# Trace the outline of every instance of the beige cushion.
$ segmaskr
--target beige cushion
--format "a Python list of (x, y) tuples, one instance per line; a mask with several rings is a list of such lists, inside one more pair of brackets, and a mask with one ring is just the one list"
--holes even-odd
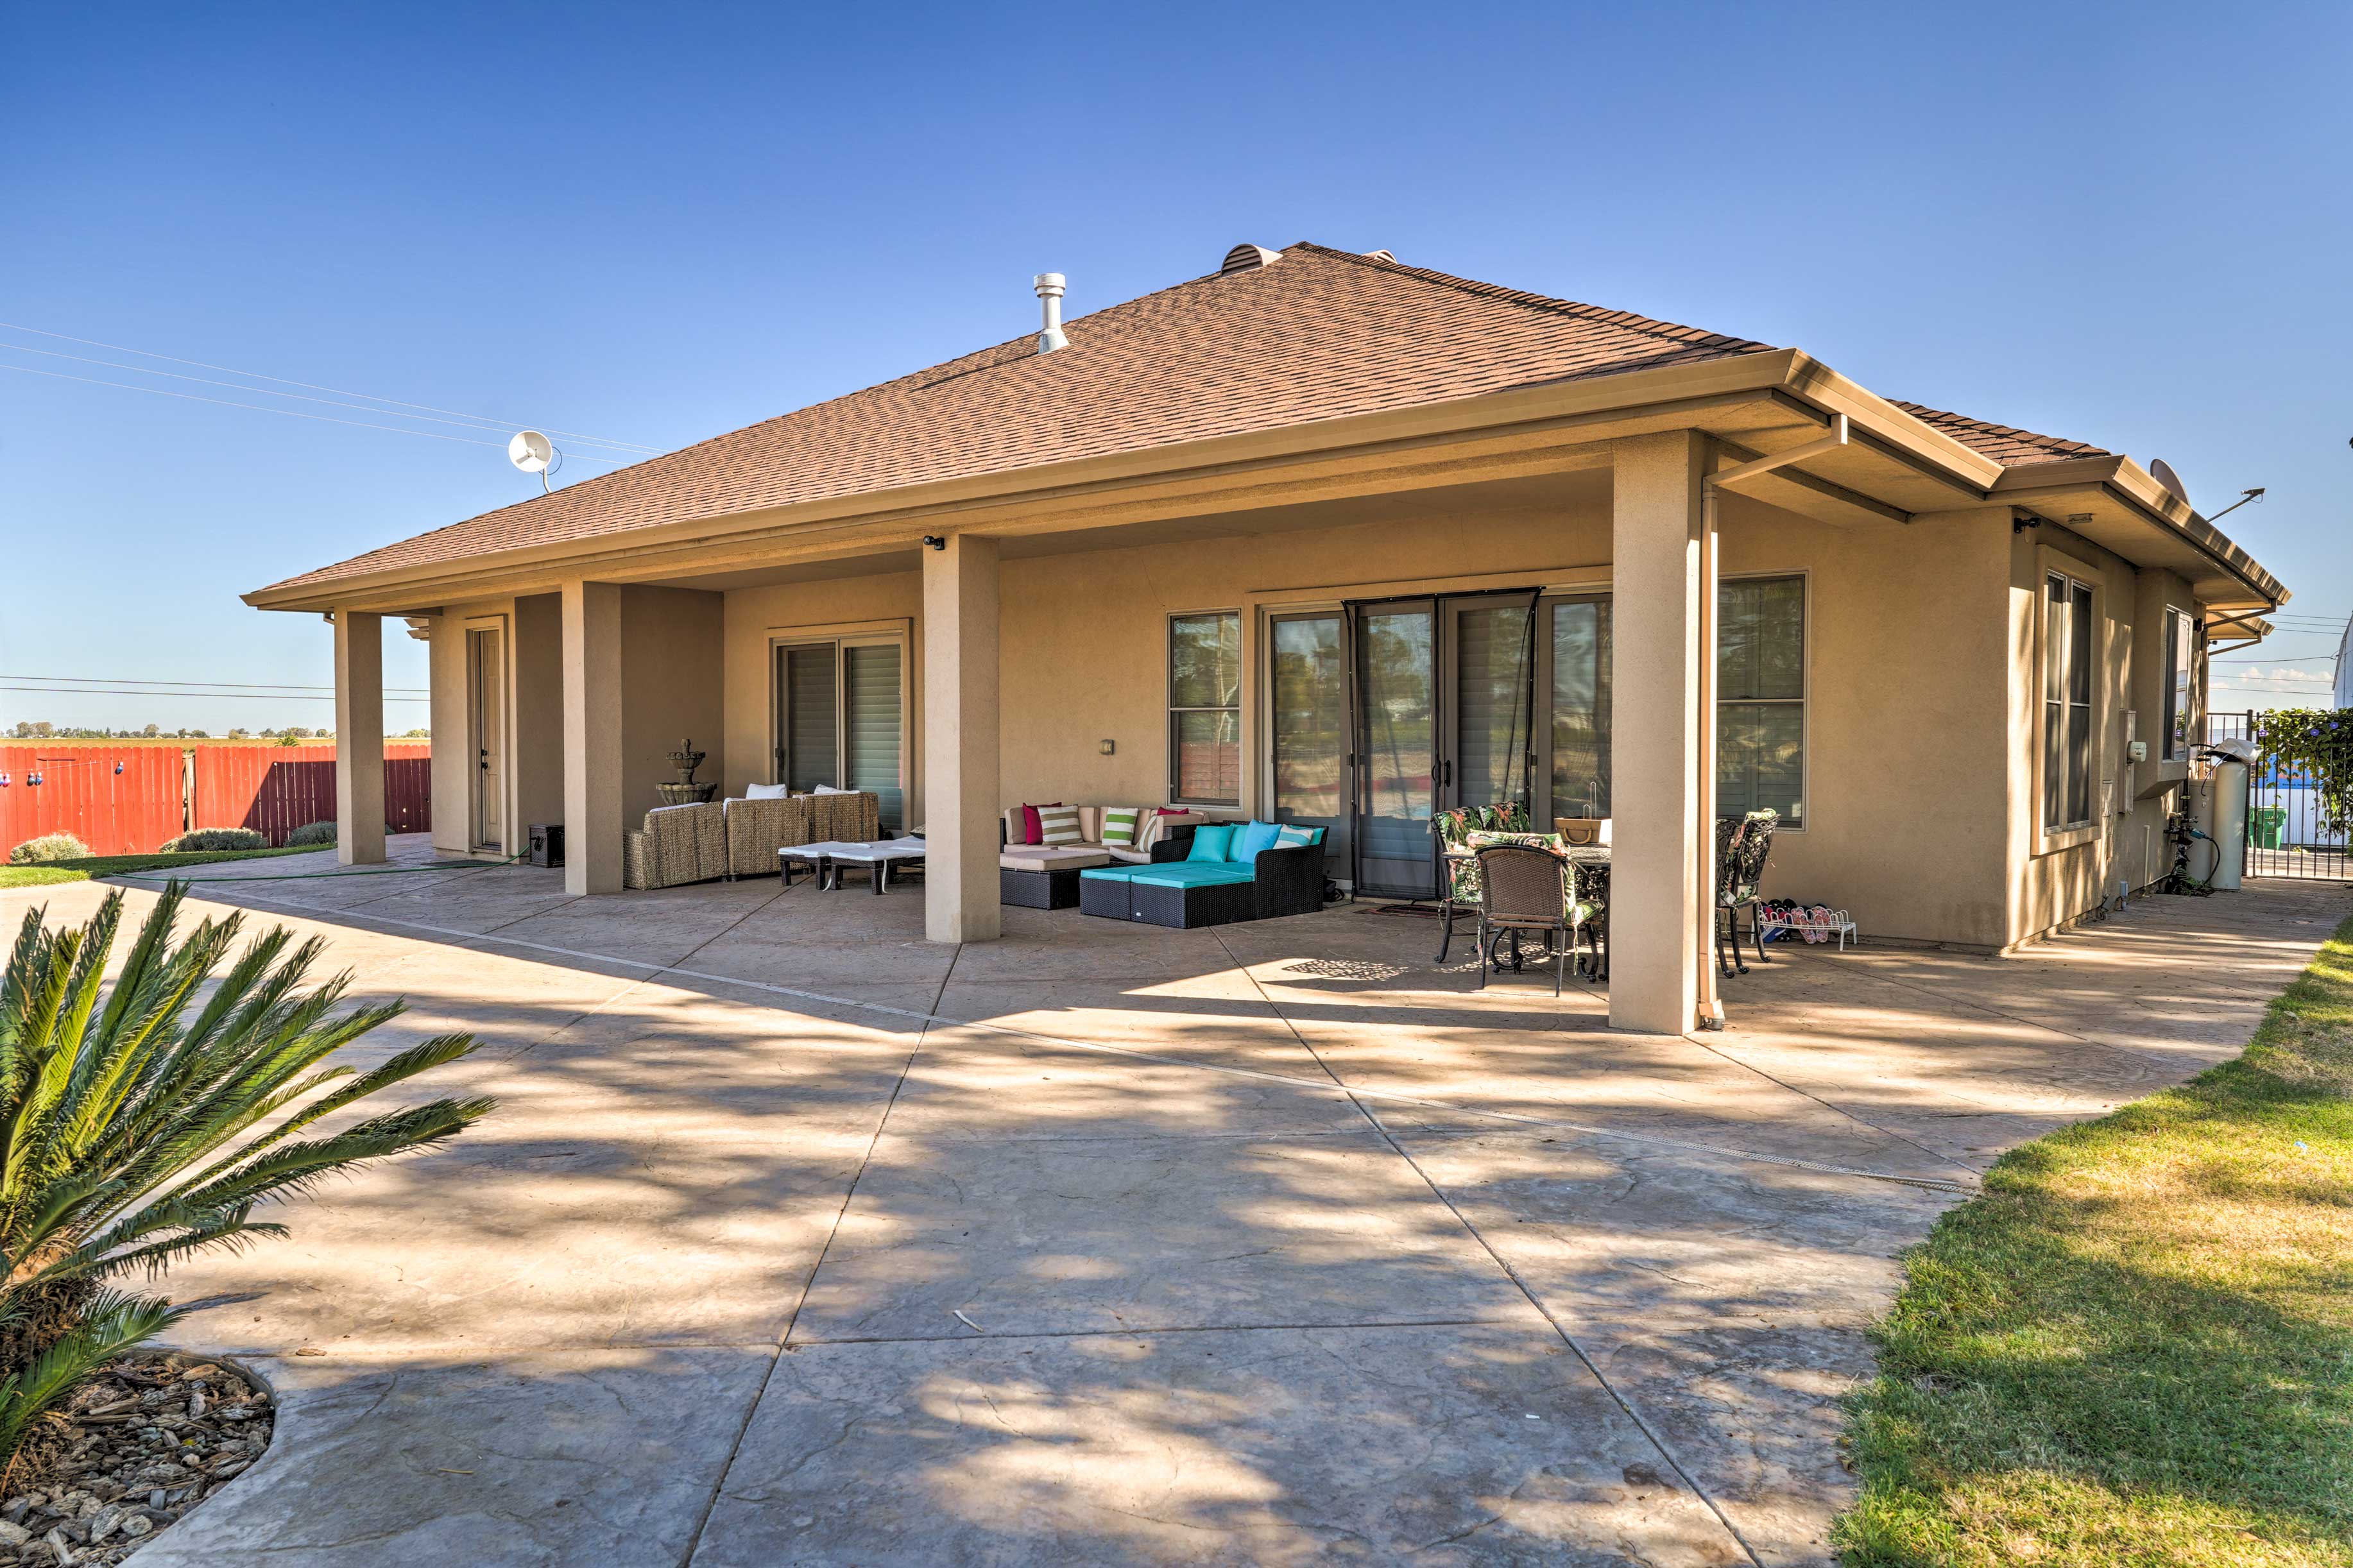
[(1142, 819), (1142, 826), (1136, 847), (1145, 852), (1161, 838), (1167, 828), (1177, 826), (1204, 823), (1209, 820), (1205, 815), (1189, 813), (1164, 816), (1153, 813)]
[(1099, 848), (1049, 847), (1037, 846), (1020, 846), (1007, 849), (1000, 854), (1000, 867), (1007, 869), (1038, 872), (1088, 868), (1109, 865), (1112, 858)]
[(1041, 841), (1050, 847), (1069, 848), (1084, 840), (1079, 807), (1047, 805), (1039, 808)]
[(1115, 846), (1106, 847), (1106, 855), (1111, 859), (1128, 864), (1148, 864), (1152, 861), (1149, 850), (1139, 850)]

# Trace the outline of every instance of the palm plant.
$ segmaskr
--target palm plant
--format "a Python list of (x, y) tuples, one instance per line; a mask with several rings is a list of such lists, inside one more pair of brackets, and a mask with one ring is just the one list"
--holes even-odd
[(27, 913), (0, 982), (0, 1456), (11, 1465), (31, 1425), (101, 1364), (154, 1335), (182, 1314), (164, 1300), (113, 1289), (109, 1283), (137, 1269), (152, 1279), (175, 1259), (209, 1247), (239, 1248), (285, 1227), (251, 1217), (257, 1205), (307, 1191), (331, 1173), (449, 1138), (492, 1108), (488, 1099), (439, 1100), (373, 1116), (325, 1135), (294, 1136), (354, 1102), (472, 1051), (470, 1036), (445, 1035), (400, 1052), (368, 1071), (325, 1064), (329, 1057), (404, 1010), (399, 1001), (336, 1012), (350, 975), (304, 986), (322, 945), (276, 927), (249, 941), (206, 995), (203, 990), (240, 934), (242, 915), (202, 921), (179, 941), (173, 932), (186, 885), (172, 883), (146, 919), (109, 989), (103, 980), (124, 908), (118, 892), (81, 928), (48, 930), (39, 908)]

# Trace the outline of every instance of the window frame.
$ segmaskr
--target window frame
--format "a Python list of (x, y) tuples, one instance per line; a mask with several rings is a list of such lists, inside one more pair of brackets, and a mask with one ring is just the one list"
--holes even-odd
[(785, 783), (778, 752), (786, 747), (789, 694), (783, 689), (782, 655), (787, 649), (830, 644), (834, 649), (834, 787), (845, 787), (849, 763), (847, 695), (847, 652), (854, 647), (893, 646), (898, 650), (900, 715), (897, 778), (902, 827), (919, 819), (915, 790), (915, 651), (913, 626), (906, 619), (874, 622), (826, 624), (802, 627), (766, 628), (768, 752), (763, 770), (770, 782)]
[(2189, 612), (2169, 602), (2163, 605), (2165, 660), (2160, 674), (2161, 763), (2187, 762), (2191, 749), (2190, 732), (2196, 718), (2197, 679), (2196, 663), (2196, 619)]
[[(2093, 841), (2100, 832), (2103, 808), (2100, 785), (2104, 679), (2101, 640), (2105, 620), (2104, 575), (2086, 563), (2046, 551), (2039, 558), (2034, 589), (2037, 618), (2032, 773), (2034, 784), (2032, 805), (2038, 854), (2059, 851)], [(2090, 643), (2081, 650), (2087, 662), (2086, 697), (2080, 705), (2072, 697), (2075, 684), (2072, 665), (2060, 669), (2061, 695), (2055, 704), (2051, 696), (2054, 633), (2063, 640), (2063, 654), (2072, 660), (2077, 650), (2072, 631), (2076, 591), (2086, 594)], [(2078, 818), (2068, 814), (2068, 731), (2073, 712), (2079, 706), (2085, 711), (2087, 740), (2083, 758), (2084, 815)], [(2068, 625), (2054, 627), (2051, 588), (2054, 582), (2065, 584)], [(2052, 775), (2053, 708), (2061, 727), (2057, 739), (2061, 772), (2055, 782)]]
[[(1164, 690), (1166, 716), (1164, 731), (1166, 752), (1165, 779), (1170, 805), (1237, 809), (1240, 806), (1248, 759), (1244, 743), (1244, 700), (1249, 686), (1250, 648), (1244, 637), (1244, 613), (1239, 606), (1169, 612), (1164, 622)], [(1176, 702), (1175, 656), (1177, 621), (1220, 618), (1232, 622), (1237, 663), (1233, 702), (1229, 705), (1180, 705)], [(1230, 797), (1188, 796), (1180, 793), (1180, 716), (1194, 713), (1224, 713), (1231, 715), (1235, 752), (1235, 794)]]
[[(1746, 582), (1796, 581), (1799, 585), (1799, 695), (1795, 698), (1762, 699), (1726, 699), (1721, 691), (1720, 671), (1714, 672), (1717, 687), (1714, 720), (1715, 747), (1719, 769), (1723, 752), (1724, 710), (1727, 703), (1795, 705), (1799, 710), (1799, 816), (1794, 823), (1785, 817), (1776, 824), (1775, 833), (1804, 833), (1811, 824), (1811, 669), (1813, 614), (1810, 569), (1800, 568), (1719, 573), (1715, 623), (1719, 644), (1723, 618), (1722, 592), (1726, 584)], [(1726, 815), (1717, 785), (1719, 820)]]

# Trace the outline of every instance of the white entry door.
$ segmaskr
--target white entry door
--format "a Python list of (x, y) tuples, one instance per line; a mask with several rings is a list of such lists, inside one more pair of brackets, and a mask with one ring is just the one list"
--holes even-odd
[(475, 847), (504, 850), (506, 827), (503, 812), (505, 773), (503, 750), (505, 679), (502, 631), (492, 628), (468, 631), (470, 743), (473, 762), (470, 808), (472, 843)]

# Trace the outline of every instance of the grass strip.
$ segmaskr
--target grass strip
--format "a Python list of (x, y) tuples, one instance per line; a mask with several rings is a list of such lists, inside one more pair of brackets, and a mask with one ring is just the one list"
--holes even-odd
[(1849, 1567), (2125, 1564), (2353, 1566), (2353, 920), (2347, 921), (2268, 1012), (2246, 1052), (2184, 1084), (2010, 1152), (1988, 1173), (1984, 1194), (1949, 1212), (1908, 1258), (1907, 1286), (1875, 1334), (1883, 1375), (1851, 1399), (1848, 1446), (1863, 1489), (1834, 1536)]
[(332, 851), (332, 844), (248, 850), (198, 851), (76, 858), (33, 865), (0, 867), (0, 889), (37, 886), (87, 879), (90, 878), (231, 861)]

